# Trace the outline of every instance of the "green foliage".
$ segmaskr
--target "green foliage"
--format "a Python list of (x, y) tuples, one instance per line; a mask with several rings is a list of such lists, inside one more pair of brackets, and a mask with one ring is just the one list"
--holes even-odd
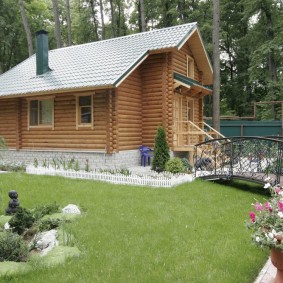
[(59, 227), (62, 222), (62, 220), (58, 218), (49, 218), (47, 219), (41, 219), (38, 223), (38, 227), (39, 231), (48, 231), (56, 228)]
[(177, 157), (175, 157), (171, 159), (166, 162), (165, 167), (166, 171), (176, 174), (174, 173), (180, 173), (184, 172), (185, 169), (183, 163), (181, 159)]
[(4, 171), (17, 172), (25, 172), (26, 168), (26, 165), (23, 163), (18, 163), (4, 162), (0, 162), (0, 170)]
[(74, 164), (74, 169), (75, 171), (79, 171), (80, 169), (79, 165), (79, 161), (77, 159)]
[(157, 133), (155, 137), (154, 153), (153, 157), (152, 166), (152, 170), (159, 172), (161, 172), (165, 170), (165, 166), (166, 162), (170, 159), (169, 148), (166, 138), (166, 133), (164, 128), (160, 127), (157, 129)]
[(18, 207), (17, 211), (10, 221), (9, 222), (10, 227), (11, 227), (13, 232), (18, 233), (19, 235), (23, 234), (26, 230), (32, 226), (35, 220), (31, 211), (27, 209), (20, 207)]
[(193, 167), (192, 166), (189, 162), (187, 158), (182, 158), (181, 160), (183, 164), (185, 171), (190, 172), (192, 172)]
[(38, 206), (32, 211), (33, 215), (33, 216), (35, 220), (36, 221), (45, 216), (46, 215), (48, 215), (59, 212), (59, 205), (54, 202), (54, 203)]
[(0, 233), (0, 262), (7, 261), (13, 261), (17, 262), (26, 261), (28, 256), (28, 247), (26, 243), (24, 241), (21, 236), (18, 235), (11, 232), (3, 232), (5, 233)]

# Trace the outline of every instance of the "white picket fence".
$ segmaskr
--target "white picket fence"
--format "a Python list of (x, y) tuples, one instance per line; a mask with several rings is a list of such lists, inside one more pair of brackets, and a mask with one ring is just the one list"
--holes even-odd
[(102, 181), (111, 183), (116, 184), (124, 184), (137, 185), (157, 187), (163, 187), (168, 188), (176, 186), (180, 184), (193, 181), (193, 176), (189, 174), (178, 174), (174, 175), (172, 174), (168, 174), (165, 176), (161, 174), (151, 175), (131, 175), (117, 174), (113, 174), (106, 172), (90, 172), (82, 171), (66, 170), (42, 167), (27, 166), (26, 173), (31, 174), (42, 175), (61, 176), (69, 178), (80, 179), (85, 179)]

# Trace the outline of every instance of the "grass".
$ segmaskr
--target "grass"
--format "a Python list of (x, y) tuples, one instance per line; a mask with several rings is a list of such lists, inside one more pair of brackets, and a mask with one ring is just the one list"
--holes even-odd
[(265, 196), (260, 194), (255, 186), (239, 183), (229, 186), (215, 183), (198, 181), (181, 185), (172, 189), (168, 189), (114, 185), (91, 181), (65, 179), (61, 177), (35, 176), (17, 173), (0, 174), (1, 212), (5, 209), (8, 203), (8, 190), (18, 190), (21, 207), (32, 208), (37, 205), (51, 203), (55, 201), (62, 207), (70, 203), (79, 205), (84, 211), (82, 218), (68, 225), (74, 235), (81, 253), (80, 257), (67, 260), (65, 264), (50, 268), (37, 268), (25, 274), (2, 277), (0, 282), (58, 282), (62, 283), (123, 282), (211, 282), (215, 283), (244, 282), (253, 282), (267, 258), (267, 251), (263, 251), (252, 245), (249, 231), (245, 229), (244, 221), (247, 217), (254, 199), (262, 200)]

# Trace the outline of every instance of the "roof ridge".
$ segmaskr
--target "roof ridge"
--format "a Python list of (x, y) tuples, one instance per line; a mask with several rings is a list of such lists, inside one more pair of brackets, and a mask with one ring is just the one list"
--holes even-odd
[(97, 44), (102, 44), (106, 42), (122, 40), (126, 38), (133, 37), (137, 37), (145, 34), (149, 34), (156, 33), (175, 28), (181, 28), (185, 26), (197, 26), (197, 22), (190, 22), (192, 23), (187, 23), (185, 24), (168, 27), (157, 29), (152, 30), (143, 32), (139, 32), (123, 36), (106, 39), (102, 40), (94, 41), (86, 43), (79, 44), (70, 46), (67, 46), (50, 50), (48, 51), (53, 52), (54, 52), (57, 50), (61, 50), (69, 48), (75, 48), (79, 46), (83, 46)]

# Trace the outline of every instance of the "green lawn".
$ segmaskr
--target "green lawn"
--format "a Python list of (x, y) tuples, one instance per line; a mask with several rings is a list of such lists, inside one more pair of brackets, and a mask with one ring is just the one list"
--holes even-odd
[(244, 222), (248, 215), (255, 198), (262, 200), (265, 196), (258, 194), (254, 187), (238, 184), (239, 188), (206, 182), (197, 181), (169, 189), (115, 185), (91, 181), (65, 179), (60, 177), (36, 176), (17, 173), (0, 174), (0, 207), (2, 212), (7, 206), (8, 202), (7, 192), (13, 189), (18, 191), (20, 203), (23, 207), (30, 208), (55, 201), (62, 207), (70, 203), (79, 205), (84, 211), (83, 217), (69, 226), (77, 241), (77, 245), (82, 252), (80, 257), (68, 260), (65, 264), (53, 268), (37, 269), (24, 275), (2, 278), (0, 282), (34, 282), (86, 283), (99, 282), (112, 283), (143, 282), (206, 282), (221, 283), (233, 282), (238, 283), (253, 282), (267, 258), (267, 252), (259, 249), (251, 244), (249, 231), (245, 228)]

